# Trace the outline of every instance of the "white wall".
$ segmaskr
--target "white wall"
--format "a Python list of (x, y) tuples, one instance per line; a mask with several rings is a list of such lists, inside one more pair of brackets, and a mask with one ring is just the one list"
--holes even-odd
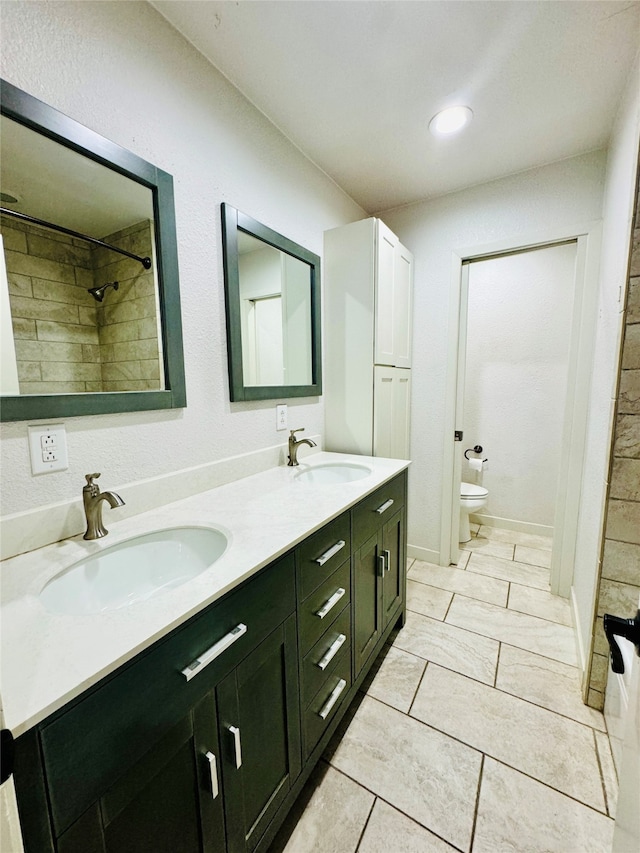
[(381, 217), (415, 256), (414, 328), (421, 330), (414, 336), (412, 412), (412, 464), (409, 475), (409, 543), (438, 558), (440, 547), (441, 499), (443, 480), (443, 456), (446, 443), (453, 441), (453, 436), (445, 433), (445, 414), (447, 399), (448, 343), (452, 333), (449, 324), (452, 258), (454, 251), (510, 241), (515, 248), (536, 234), (551, 235), (600, 218), (605, 162), (605, 152), (592, 152), (587, 154), (422, 203), (383, 213)]
[[(8, 514), (79, 497), (86, 471), (102, 471), (104, 488), (118, 488), (122, 484), (280, 443), (284, 433), (275, 433), (275, 402), (230, 404), (227, 375), (221, 240), (220, 203), (225, 201), (320, 255), (324, 230), (364, 216), (364, 212), (315, 167), (269, 123), (149, 5), (137, 2), (3, 2), (1, 77), (174, 175), (188, 407), (183, 410), (66, 418), (70, 470), (33, 478), (30, 470), (24, 421), (2, 426), (2, 514)], [(323, 432), (322, 398), (290, 400), (290, 427), (305, 426), (308, 435)]]
[[(482, 483), (489, 491), (489, 499), (478, 515), (548, 526), (552, 534), (562, 438), (574, 289), (576, 243), (571, 243), (471, 263), (469, 269), (468, 309), (464, 409), (465, 448), (481, 444), (490, 463), (482, 475)], [(463, 461), (463, 479), (469, 480), (468, 465)]]
[(622, 317), (626, 284), (640, 131), (640, 52), (629, 77), (627, 87), (619, 107), (611, 138), (607, 161), (603, 205), (603, 228), (597, 323), (590, 396), (586, 451), (583, 472), (583, 493), (586, 499), (581, 503), (575, 565), (580, 567), (574, 578), (573, 594), (583, 657), (589, 657), (594, 616), (594, 603), (599, 564), (604, 508), (611, 448), (612, 420), (617, 377)]

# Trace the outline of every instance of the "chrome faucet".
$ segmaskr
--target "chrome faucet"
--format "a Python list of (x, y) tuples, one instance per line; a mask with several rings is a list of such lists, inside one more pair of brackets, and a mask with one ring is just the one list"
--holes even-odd
[(305, 439), (297, 440), (295, 437), (295, 433), (304, 431), (304, 427), (296, 430), (291, 430), (288, 442), (289, 455), (288, 456), (288, 466), (298, 466), (297, 454), (299, 446), (303, 444), (306, 444), (311, 447), (315, 447), (317, 445), (311, 439)]
[(102, 503), (105, 499), (112, 508), (122, 506), (126, 503), (117, 493), (110, 491), (101, 492), (99, 486), (93, 481), (102, 475), (99, 473), (85, 475), (88, 484), (83, 488), (83, 499), (87, 528), (83, 538), (87, 540), (94, 540), (106, 536), (108, 531), (104, 526), (102, 520)]

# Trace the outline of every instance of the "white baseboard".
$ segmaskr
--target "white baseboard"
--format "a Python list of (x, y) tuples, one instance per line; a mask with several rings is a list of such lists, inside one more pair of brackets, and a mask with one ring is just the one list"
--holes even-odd
[[(167, 504), (269, 469), (285, 463), (287, 456), (287, 444), (269, 447), (232, 457), (150, 478), (123, 484), (103, 484), (126, 498), (126, 505), (117, 509), (119, 521)], [(6, 559), (76, 535), (84, 531), (85, 525), (82, 497), (80, 492), (77, 499), (65, 501), (6, 516), (1, 519), (2, 535), (0, 542), (0, 559)], [(317, 450), (310, 449), (310, 453), (321, 449), (322, 436), (311, 436), (317, 443)]]
[(521, 521), (518, 520), (480, 514), (470, 514), (470, 520), (474, 523), (526, 533), (534, 534), (549, 537), (553, 537), (553, 526)]
[(414, 558), (426, 562), (437, 565), (439, 564), (439, 552), (434, 550), (428, 549), (422, 547), (408, 544), (407, 547), (407, 556), (410, 558)]

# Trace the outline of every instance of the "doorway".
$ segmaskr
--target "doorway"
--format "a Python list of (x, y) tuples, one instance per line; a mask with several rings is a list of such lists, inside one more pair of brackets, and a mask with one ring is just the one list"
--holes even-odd
[[(555, 474), (546, 476), (546, 509), (538, 522), (504, 509), (504, 501), (488, 500), (485, 512), (498, 527), (504, 518), (512, 529), (526, 530), (529, 523), (554, 532), (551, 583), (554, 594), (570, 597), (577, 530), (596, 301), (597, 248), (591, 230), (577, 228), (571, 232), (542, 239), (471, 249), (453, 253), (452, 324), (456, 336), (451, 340), (450, 403), (452, 434), (463, 431), (463, 441), (453, 441), (445, 454), (445, 466), (449, 473), (443, 484), (443, 508), (441, 534), (441, 565), (456, 563), (458, 558), (458, 529), (460, 513), (460, 484), (463, 479), (463, 451), (477, 444), (482, 445), (489, 463), (488, 471), (502, 472), (503, 482), (489, 476), (498, 492), (513, 493), (523, 472), (534, 469), (541, 454), (556, 458)], [(531, 387), (531, 376), (551, 373), (554, 386), (555, 450), (545, 452), (544, 439), (530, 446), (526, 439), (520, 442), (517, 427), (509, 437), (508, 454), (492, 436), (474, 438), (465, 426), (465, 398), (467, 325), (471, 321), (469, 295), (470, 272), (483, 269), (479, 264), (494, 261), (507, 267), (515, 263), (544, 268), (547, 263), (539, 260), (554, 254), (564, 255), (562, 266), (571, 270), (569, 283), (563, 286), (571, 295), (569, 314), (564, 310), (564, 318), (555, 348), (565, 348), (562, 384), (548, 367), (534, 362), (544, 360), (547, 343), (535, 349), (535, 334), (530, 345), (529, 365), (523, 360), (522, 384), (525, 390)], [(503, 306), (493, 310), (501, 312), (503, 328), (512, 321), (529, 333), (538, 321), (534, 317), (542, 306), (536, 305), (535, 288), (528, 308), (513, 320), (513, 309), (523, 302), (514, 280), (501, 285)], [(476, 382), (495, 384), (500, 375), (517, 388), (517, 374), (505, 357)], [(518, 412), (525, 414), (524, 423), (543, 420), (547, 409), (544, 392), (535, 404), (522, 403)], [(548, 297), (552, 303), (555, 296), (553, 287), (543, 283)], [(497, 317), (485, 321), (496, 335)], [(526, 311), (532, 311), (530, 329), (526, 330)], [(558, 400), (558, 384), (564, 385), (563, 400)], [(489, 456), (492, 442), (495, 449), (493, 461)], [(507, 336), (515, 337), (512, 328), (506, 328)], [(533, 493), (528, 496), (539, 502), (540, 496)], [(549, 476), (555, 481), (549, 486)]]

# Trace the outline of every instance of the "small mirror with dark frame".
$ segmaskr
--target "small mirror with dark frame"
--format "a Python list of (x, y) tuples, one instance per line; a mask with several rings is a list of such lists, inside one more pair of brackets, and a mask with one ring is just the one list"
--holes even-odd
[(184, 407), (186, 403), (172, 176), (10, 84), (0, 80), (2, 198), (0, 220), (3, 248), (0, 288), (3, 350), (0, 384), (1, 420), (8, 421)]
[(320, 257), (227, 204), (222, 203), (222, 213), (228, 361), (231, 402), (321, 395)]

